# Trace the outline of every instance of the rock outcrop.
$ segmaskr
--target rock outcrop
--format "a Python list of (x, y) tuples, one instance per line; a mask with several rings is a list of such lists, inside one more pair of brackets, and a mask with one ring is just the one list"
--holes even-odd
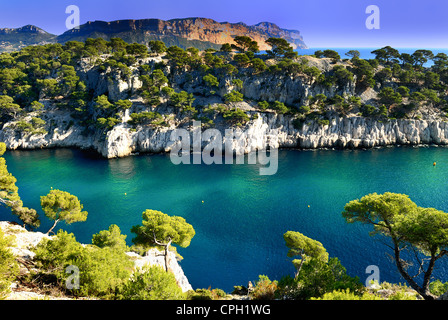
[[(142, 268), (146, 265), (157, 265), (161, 267), (165, 268), (165, 258), (162, 252), (154, 248), (147, 251), (144, 257), (132, 252), (126, 253), (134, 260), (134, 264), (136, 268)], [(174, 274), (177, 282), (182, 291), (186, 292), (193, 289), (185, 275), (182, 269), (177, 261), (176, 254), (170, 251), (168, 254), (168, 270)]]
[[(40, 232), (32, 232), (27, 230), (21, 226), (7, 221), (0, 221), (0, 227), (6, 236), (13, 236), (13, 246), (9, 248), (18, 261), (20, 266), (23, 270), (23, 272), (27, 272), (27, 266), (36, 254), (31, 249), (36, 246), (45, 238), (51, 240), (53, 236), (49, 236)], [(143, 257), (133, 252), (126, 253), (134, 263), (135, 269), (141, 268), (147, 265), (155, 265), (164, 266), (164, 257), (162, 252), (154, 248), (149, 250)], [(177, 261), (175, 253), (169, 251), (169, 271), (173, 273), (180, 288), (185, 292), (193, 289)], [(7, 300), (14, 300), (43, 299), (67, 299), (59, 297), (50, 297), (34, 292), (27, 290), (22, 290), (13, 282), (12, 291)]]
[(323, 126), (316, 123), (305, 124), (299, 134), (298, 147), (303, 148), (359, 148), (370, 148), (379, 146), (396, 145), (406, 145), (435, 144), (444, 145), (448, 144), (448, 126), (446, 122), (442, 121), (418, 120), (403, 119), (399, 120), (390, 120), (386, 122), (382, 122), (360, 117), (353, 117), (349, 118), (334, 118), (330, 120), (330, 124)]

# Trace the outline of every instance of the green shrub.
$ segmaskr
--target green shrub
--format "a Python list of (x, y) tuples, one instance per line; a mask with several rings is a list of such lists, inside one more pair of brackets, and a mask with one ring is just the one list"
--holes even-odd
[(113, 224), (109, 226), (108, 230), (103, 230), (96, 234), (92, 235), (92, 244), (97, 246), (101, 248), (107, 247), (117, 249), (123, 251), (127, 250), (126, 239), (127, 236), (122, 234), (120, 229), (117, 225)]
[(200, 288), (195, 290), (191, 290), (186, 293), (186, 299), (191, 300), (218, 300), (223, 298), (226, 297), (226, 293), (221, 289), (217, 288), (211, 290), (209, 289), (200, 289)]
[(109, 103), (108, 96), (106, 95), (102, 95), (95, 98), (95, 107), (103, 110), (107, 110), (113, 107), (113, 105), (110, 101)]
[(288, 112), (289, 110), (289, 109), (284, 103), (277, 101), (275, 101), (273, 105), (273, 109), (279, 114), (284, 114)]
[(94, 296), (101, 297), (106, 299), (115, 297), (129, 278), (133, 264), (129, 258), (123, 251), (108, 247), (100, 248), (93, 245), (84, 246), (77, 242), (75, 236), (60, 229), (57, 234), (52, 240), (44, 239), (34, 250), (36, 254), (35, 260), (42, 273), (48, 275), (53, 275), (56, 280), (55, 284), (62, 290), (67, 290), (65, 286), (65, 282), (69, 276), (65, 271), (67, 266), (76, 266), (79, 270), (79, 288), (72, 289), (72, 293), (77, 296)]
[(26, 121), (22, 120), (15, 122), (15, 128), (21, 132), (25, 132), (29, 133), (33, 131), (33, 129), (34, 129), (32, 124)]
[(299, 109), (299, 112), (303, 114), (306, 114), (310, 112), (311, 108), (309, 106), (303, 105), (305, 106), (301, 106)]
[(97, 126), (100, 128), (104, 128), (111, 129), (116, 125), (121, 122), (121, 120), (111, 117), (106, 118), (98, 118), (97, 121)]
[(233, 102), (242, 102), (243, 100), (243, 94), (237, 91), (231, 91), (231, 92), (224, 95), (224, 99), (226, 103)]
[(191, 61), (190, 57), (188, 53), (188, 52), (177, 46), (171, 46), (166, 50), (167, 54), (167, 58), (171, 60), (175, 67), (182, 67), (188, 65)]
[(245, 54), (236, 54), (233, 58), (238, 67), (243, 68), (247, 67), (250, 63), (250, 58)]
[(133, 113), (129, 116), (131, 117), (130, 123), (134, 125), (140, 125), (147, 124), (158, 125), (162, 124), (163, 120), (163, 116), (160, 113), (156, 112), (149, 111), (147, 112)]
[(234, 79), (230, 82), (239, 90), (241, 90), (243, 87), (243, 81), (240, 79)]
[(344, 86), (351, 82), (353, 82), (354, 77), (353, 73), (348, 70), (344, 67), (340, 65), (338, 65), (333, 68), (333, 74), (336, 79), (337, 84), (340, 86)]
[(410, 89), (408, 87), (404, 86), (401, 86), (397, 88), (397, 92), (403, 97), (408, 97), (410, 92)]
[(219, 86), (219, 82), (217, 78), (211, 74), (208, 74), (203, 77), (203, 80), (208, 87), (217, 87)]
[(12, 253), (9, 249), (12, 239), (5, 236), (1, 228), (0, 229), (0, 300), (4, 299), (8, 295), (10, 290), (10, 286), (12, 282), (18, 274), (18, 266)]
[(331, 292), (325, 293), (322, 297), (318, 298), (311, 298), (311, 300), (382, 300), (382, 298), (373, 294), (369, 293), (363, 293), (362, 295), (358, 295), (352, 292), (348, 289), (344, 290), (335, 290)]
[(226, 295), (226, 294), (224, 290), (217, 288), (211, 290), (213, 300), (216, 300), (221, 299), (227, 296)]
[(376, 109), (374, 106), (370, 105), (367, 105), (365, 104), (361, 106), (360, 110), (362, 114), (364, 117), (368, 117), (374, 115), (376, 111)]
[(100, 248), (93, 246), (86, 246), (71, 264), (78, 267), (80, 272), (80, 289), (73, 289), (75, 295), (84, 296), (94, 296), (101, 297), (105, 299), (110, 299), (115, 297), (130, 277), (133, 264), (129, 258), (123, 251), (108, 247)]
[(36, 117), (32, 117), (34, 118), (31, 118), (31, 122), (28, 122), (24, 120), (17, 121), (14, 126), (16, 130), (17, 130), (23, 133), (28, 133), (33, 135), (38, 134), (46, 134), (47, 132), (44, 128), (46, 122), (42, 119)]
[(437, 280), (435, 281), (430, 283), (430, 292), (435, 295), (438, 296), (439, 296), (447, 292), (448, 290), (448, 282), (443, 283), (439, 280)]
[(54, 239), (50, 240), (44, 238), (34, 250), (36, 254), (35, 259), (37, 266), (50, 273), (54, 274), (59, 279), (63, 279), (65, 271), (64, 270), (65, 266), (70, 264), (81, 252), (83, 249), (82, 245), (76, 241), (75, 236), (60, 229)]
[(267, 67), (265, 63), (262, 59), (258, 58), (255, 58), (251, 60), (251, 66), (253, 70), (255, 73), (259, 73), (264, 71), (268, 68)]
[(191, 93), (187, 93), (186, 91), (182, 91), (178, 93), (175, 93), (177, 92), (172, 93), (170, 100), (171, 104), (176, 107), (182, 109), (186, 107), (191, 106), (195, 100), (194, 95)]
[(232, 292), (230, 293), (237, 295), (246, 295), (248, 294), (248, 290), (245, 286), (237, 285), (239, 286), (234, 286), (234, 288)]
[(187, 299), (190, 300), (213, 300), (213, 295), (210, 289), (197, 289), (195, 290), (190, 290), (187, 294)]
[(393, 88), (387, 87), (386, 87), (382, 89), (381, 90), (378, 95), (379, 99), (379, 102), (386, 105), (387, 106), (389, 106), (393, 104), (398, 104), (402, 102), (402, 97), (400, 93), (399, 92), (395, 92)]
[(257, 300), (273, 300), (275, 297), (275, 293), (277, 289), (277, 281), (271, 281), (267, 276), (263, 275), (259, 275), (259, 278), (257, 282), (256, 282), (252, 292), (250, 292), (250, 295), (252, 299)]
[(388, 300), (417, 300), (417, 296), (414, 294), (410, 294), (404, 291), (399, 291), (394, 293), (388, 297)]
[(167, 48), (164, 42), (163, 42), (159, 40), (152, 40), (148, 42), (149, 51), (152, 53), (157, 55), (166, 52)]
[(177, 284), (175, 277), (172, 272), (166, 272), (161, 266), (145, 266), (145, 267), (134, 272), (129, 281), (126, 282), (120, 296), (121, 299), (130, 300), (180, 300), (185, 299), (185, 295)]
[(337, 258), (330, 258), (327, 263), (313, 259), (303, 264), (299, 276), (295, 278), (287, 276), (281, 278), (277, 285), (278, 289), (276, 294), (279, 298), (284, 299), (307, 300), (313, 298), (321, 298), (325, 293), (329, 293), (336, 290), (349, 290), (357, 295), (362, 294), (364, 286), (360, 283), (359, 278), (355, 278), (348, 276), (345, 269)]
[(264, 111), (269, 108), (269, 102), (265, 101), (262, 101), (258, 102), (258, 107), (263, 111)]
[(226, 110), (223, 115), (224, 119), (234, 124), (244, 124), (251, 119), (249, 117), (246, 113), (240, 109), (235, 108), (235, 109), (230, 110)]

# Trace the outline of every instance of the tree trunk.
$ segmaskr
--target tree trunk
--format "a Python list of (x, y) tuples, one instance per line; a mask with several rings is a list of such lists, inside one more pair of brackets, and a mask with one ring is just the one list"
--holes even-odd
[(301, 259), (301, 262), (298, 268), (297, 269), (296, 273), (295, 274), (295, 279), (297, 279), (300, 273), (303, 263), (303, 259)]
[(433, 300), (437, 298), (437, 297), (430, 293), (429, 287), (430, 281), (431, 276), (434, 269), (436, 258), (434, 254), (432, 254), (431, 257), (428, 268), (424, 275), (423, 288), (424, 291), (426, 295), (430, 297), (431, 300)]
[(165, 271), (168, 272), (169, 256), (168, 258), (169, 248), (170, 246), (172, 241), (170, 240), (165, 246), (164, 244), (165, 250), (164, 254), (165, 258)]
[(418, 292), (425, 300), (435, 300), (436, 297), (430, 293), (429, 288), (429, 281), (426, 281), (426, 278), (429, 279), (432, 272), (434, 260), (433, 262), (431, 258), (432, 268), (430, 262), (430, 267), (425, 274), (424, 286), (419, 286), (409, 274), (405, 271), (401, 262), (400, 255), (400, 250), (394, 241), (394, 251), (395, 261), (399, 272), (412, 288)]
[(50, 229), (46, 234), (49, 235), (55, 227), (59, 221), (59, 219), (56, 219), (53, 225)]
[(170, 246), (172, 242), (172, 240), (171, 238), (167, 238), (169, 239), (168, 243), (163, 243), (157, 240), (154, 230), (153, 233), (153, 240), (156, 245), (163, 246), (164, 248), (164, 253), (165, 267), (165, 271), (168, 271), (168, 266), (169, 260), (168, 255)]
[(299, 267), (298, 267), (296, 272), (295, 275), (295, 279), (297, 279), (299, 275), (304, 262), (303, 251), (304, 251), (302, 248), (301, 253), (301, 261)]

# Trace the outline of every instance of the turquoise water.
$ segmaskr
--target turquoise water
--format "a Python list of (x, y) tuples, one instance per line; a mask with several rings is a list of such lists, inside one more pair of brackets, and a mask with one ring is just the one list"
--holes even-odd
[[(372, 192), (382, 193), (388, 191), (408, 194), (418, 205), (438, 208), (448, 212), (448, 149), (433, 147), (397, 147), (371, 150), (327, 150), (311, 151), (281, 150), (279, 154), (279, 167), (276, 175), (260, 177), (258, 165), (173, 165), (167, 155), (143, 155), (111, 160), (102, 159), (88, 152), (66, 149), (26, 151), (8, 151), (5, 155), (9, 169), (18, 179), (19, 192), (26, 206), (39, 209), (42, 220), (41, 231), (47, 232), (51, 224), (40, 209), (39, 197), (48, 193), (51, 187), (69, 192), (78, 196), (89, 214), (87, 222), (68, 225), (60, 223), (59, 227), (74, 233), (80, 242), (90, 243), (93, 234), (105, 229), (111, 224), (118, 224), (131, 245), (130, 227), (141, 222), (141, 213), (146, 209), (160, 210), (168, 214), (182, 216), (195, 227), (196, 234), (189, 247), (178, 251), (184, 258), (181, 265), (193, 288), (221, 288), (230, 292), (234, 285), (246, 285), (263, 273), (273, 280), (294, 272), (282, 236), (288, 230), (298, 231), (321, 242), (332, 257), (338, 257), (351, 276), (359, 276), (363, 283), (368, 275), (365, 271), (368, 265), (377, 265), (380, 270), (380, 281), (404, 282), (385, 253), (387, 249), (383, 244), (367, 235), (370, 228), (356, 224), (347, 224), (341, 216), (345, 203)], [(0, 212), (0, 220), (13, 220), (13, 216), (3, 207)], [(442, 276), (447, 272), (443, 267), (436, 271)]]

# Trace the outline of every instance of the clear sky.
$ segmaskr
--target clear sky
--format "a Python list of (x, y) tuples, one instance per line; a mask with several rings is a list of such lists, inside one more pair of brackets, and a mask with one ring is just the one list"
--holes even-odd
[[(110, 21), (121, 19), (132, 19), (155, 18), (165, 19), (194, 17), (206, 17), (221, 22), (244, 22), (250, 25), (265, 21), (273, 22), (283, 28), (300, 30), (308, 47), (378, 47), (388, 45), (395, 47), (448, 48), (448, 0), (293, 0), (223, 0), (219, 1), (205, 0), (0, 0), (0, 27), (20, 27), (27, 24), (33, 24), (51, 33), (60, 34), (66, 31), (65, 22), (68, 16), (65, 12), (67, 5), (78, 5), (81, 23), (97, 20)], [(380, 30), (368, 30), (364, 24), (368, 16), (365, 12), (368, 5), (377, 5), (380, 10)]]

